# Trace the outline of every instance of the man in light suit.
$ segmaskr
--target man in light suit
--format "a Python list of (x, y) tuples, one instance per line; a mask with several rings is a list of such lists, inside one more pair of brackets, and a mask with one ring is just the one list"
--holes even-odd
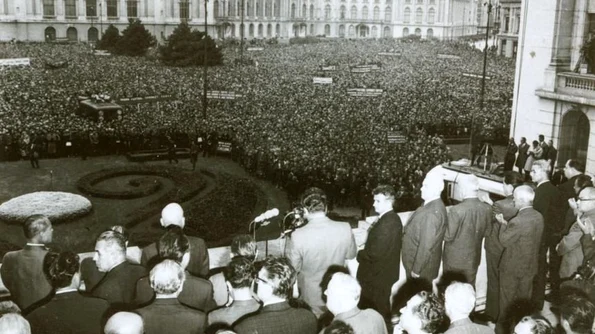
[(497, 329), (505, 328), (512, 315), (509, 309), (514, 301), (528, 300), (532, 297), (533, 280), (538, 270), (538, 255), (544, 228), (543, 216), (531, 206), (536, 195), (531, 187), (523, 185), (516, 188), (513, 193), (515, 206), (519, 211), (517, 215), (509, 221), (505, 221), (502, 214), (497, 214), (496, 218), (502, 225), (500, 231), (500, 241), (504, 249), (500, 263), (500, 309)]
[(424, 204), (413, 213), (410, 218), (404, 229), (402, 252), (402, 259), (408, 278), (420, 278), (431, 283), (438, 275), (440, 265), (442, 256), (442, 245), (447, 223), (447, 214), (446, 209), (440, 197), (442, 191), (444, 187), (444, 181), (442, 176), (438, 172), (431, 171), (426, 176), (422, 184), (421, 193)]
[(314, 314), (318, 317), (324, 313), (326, 308), (320, 287), (320, 283), (327, 268), (332, 265), (345, 265), (346, 260), (355, 258), (357, 249), (351, 226), (347, 223), (333, 221), (326, 216), (327, 206), (327, 198), (323, 191), (318, 188), (310, 188), (303, 194), (302, 203), (307, 210), (306, 217), (308, 223), (303, 227), (296, 230), (287, 241), (286, 253), (292, 265), (298, 273), (298, 285), (302, 299), (311, 307)]
[[(204, 278), (208, 278), (209, 266), (209, 259), (207, 247), (203, 239), (196, 237), (188, 236), (190, 243), (190, 261), (186, 270), (192, 274), (192, 275)], [(178, 226), (183, 229), (185, 225), (185, 220), (183, 208), (178, 203), (170, 203), (162, 210), (160, 222), (164, 228), (168, 228), (168, 226)], [(159, 260), (158, 257), (158, 251), (156, 243), (153, 243), (143, 248), (141, 260), (141, 264), (150, 270)]]
[(470, 320), (469, 315), (474, 311), (476, 304), (476, 297), (474, 289), (472, 285), (466, 283), (454, 282), (447, 287), (444, 295), (445, 311), (450, 320), (450, 324), (449, 329), (443, 334), (494, 334), (494, 330), (487, 326), (476, 324)]
[(357, 258), (359, 265), (357, 273), (357, 278), (361, 285), (361, 290), (360, 308), (372, 308), (379, 312), (389, 322), (391, 317), (390, 300), (392, 285), (399, 279), (400, 259), (402, 236), (402, 225), (399, 215), (392, 210), (395, 199), (395, 191), (393, 187), (386, 185), (380, 185), (373, 191), (374, 197), (374, 208), (379, 215), (378, 219), (368, 230), (368, 236), (364, 249), (358, 252)]
[(10, 252), (4, 256), (0, 270), (2, 281), (11, 294), (11, 298), (19, 307), (24, 312), (28, 307), (49, 295), (52, 290), (52, 286), (44, 274), (43, 269), (43, 261), (48, 251), (44, 245), (52, 241), (53, 231), (52, 225), (49, 219), (42, 215), (33, 215), (26, 220), (23, 226), (25, 236), (27, 240), (27, 244), (22, 250)]
[(467, 175), (462, 175), (459, 179), (458, 185), (461, 189), (463, 200), (460, 204), (454, 205), (448, 213), (448, 222), (444, 238), (443, 272), (456, 272), (464, 275), (467, 282), (474, 286), (478, 267), (481, 260), (481, 250), (483, 239), (489, 231), (488, 228), (492, 219), (492, 211), (490, 205), (481, 201), (478, 199), (479, 181), (475, 175), (471, 174)]

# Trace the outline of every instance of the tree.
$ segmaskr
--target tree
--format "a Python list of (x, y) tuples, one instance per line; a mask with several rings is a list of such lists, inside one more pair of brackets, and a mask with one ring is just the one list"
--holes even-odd
[(148, 49), (156, 44), (156, 38), (145, 28), (140, 19), (130, 19), (128, 27), (123, 32), (116, 44), (115, 53), (123, 55), (134, 56), (141, 56), (145, 54)]
[(110, 24), (100, 40), (97, 45), (97, 49), (113, 51), (115, 48), (117, 43), (120, 38), (119, 32), (117, 28)]
[(207, 61), (207, 65), (211, 66), (223, 64), (223, 57), (221, 51), (217, 46), (211, 37), (202, 32), (196, 30), (192, 31), (187, 23), (183, 22), (178, 26), (168, 38), (165, 45), (159, 47), (162, 61), (166, 64), (172, 66), (194, 66), (203, 65), (204, 61), (205, 44), (206, 42)]

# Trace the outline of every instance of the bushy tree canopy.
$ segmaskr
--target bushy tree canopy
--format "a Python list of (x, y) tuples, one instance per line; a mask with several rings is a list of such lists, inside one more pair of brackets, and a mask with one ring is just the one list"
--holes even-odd
[(223, 64), (223, 57), (221, 51), (217, 46), (211, 37), (202, 32), (196, 30), (192, 31), (186, 22), (180, 24), (168, 38), (166, 44), (159, 48), (162, 60), (165, 64), (173, 66), (192, 66), (203, 65), (204, 61), (205, 47), (205, 43), (207, 43), (206, 47), (207, 57), (207, 65), (211, 66)]
[(156, 44), (156, 38), (145, 28), (140, 19), (129, 19), (129, 25), (123, 32), (121, 36), (116, 43), (114, 51), (118, 54), (132, 56), (141, 56), (145, 54), (148, 49)]
[(97, 45), (97, 49), (113, 51), (115, 48), (117, 43), (120, 38), (119, 32), (117, 28), (110, 24), (109, 26), (103, 34), (100, 40)]

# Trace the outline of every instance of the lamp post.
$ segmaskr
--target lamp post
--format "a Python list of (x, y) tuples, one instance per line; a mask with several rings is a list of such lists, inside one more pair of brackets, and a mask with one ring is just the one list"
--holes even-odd
[(204, 16), (205, 14), (204, 25), (205, 33), (203, 43), (204, 41), (204, 47), (203, 70), (203, 116), (206, 121), (207, 114), (207, 87), (208, 83), (207, 74), (207, 65), (208, 57), (207, 38), (208, 36), (207, 31), (208, 27), (207, 22), (207, 8), (208, 0), (204, 0)]
[[(487, 16), (485, 40), (484, 52), (483, 67), (482, 77), (481, 84), (481, 90), (480, 97), (479, 110), (483, 112), (484, 108), (485, 92), (486, 70), (487, 62), (488, 44), (489, 36), (490, 16), (492, 9), (493, 5), (491, 0), (483, 4), (487, 6)], [(472, 115), (470, 135), (469, 144), (469, 154), (473, 159), (473, 150), (475, 127), (475, 113), (476, 112), (472, 111)], [(473, 164), (473, 161), (470, 162)]]
[(101, 34), (99, 35), (103, 36), (103, 32), (102, 17), (102, 0), (99, 0), (99, 11), (98, 13), (100, 21), (100, 30)]
[(243, 59), (244, 41), (244, 35), (245, 31), (244, 22), (244, 6), (245, 0), (241, 0), (241, 11), (240, 38), (241, 38), (240, 45), (240, 66), (243, 66)]

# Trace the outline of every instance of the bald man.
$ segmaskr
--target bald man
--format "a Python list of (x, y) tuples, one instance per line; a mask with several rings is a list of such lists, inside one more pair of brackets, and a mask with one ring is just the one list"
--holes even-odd
[[(204, 278), (208, 278), (209, 268), (209, 259), (207, 247), (203, 239), (192, 236), (187, 236), (190, 244), (190, 260), (187, 269), (192, 275)], [(162, 211), (160, 221), (161, 225), (166, 229), (170, 226), (178, 226), (183, 229), (185, 225), (185, 220), (183, 208), (178, 203), (169, 203)], [(141, 263), (150, 270), (156, 264), (161, 261), (158, 257), (158, 252), (156, 243), (153, 243), (144, 248), (142, 252)]]
[(448, 214), (448, 221), (444, 238), (443, 271), (457, 273), (464, 275), (467, 283), (475, 287), (476, 274), (481, 258), (481, 249), (483, 240), (489, 231), (487, 227), (491, 224), (492, 216), (492, 211), (491, 206), (483, 202), (478, 199), (479, 181), (475, 175), (471, 174), (461, 176), (457, 185), (460, 189), (463, 200), (461, 203), (452, 207)]
[(504, 249), (500, 262), (499, 272), (500, 276), (500, 312), (498, 322), (498, 327), (504, 329), (512, 314), (506, 314), (513, 302), (520, 300), (529, 300), (532, 295), (533, 280), (538, 270), (538, 256), (544, 228), (544, 220), (542, 215), (532, 207), (535, 196), (533, 189), (529, 186), (524, 185), (516, 188), (513, 193), (515, 207), (519, 210), (517, 215), (508, 222), (504, 219), (502, 214), (497, 214), (496, 218), (502, 225), (500, 229), (499, 239)]
[(129, 312), (118, 312), (109, 318), (105, 326), (104, 331), (105, 334), (144, 334), (144, 326), (142, 317), (138, 314)]

